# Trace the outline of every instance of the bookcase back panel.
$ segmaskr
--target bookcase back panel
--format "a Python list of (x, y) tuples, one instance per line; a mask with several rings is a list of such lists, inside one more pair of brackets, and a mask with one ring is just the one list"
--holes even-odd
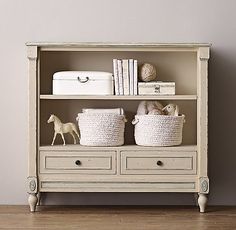
[(130, 58), (137, 59), (139, 64), (147, 62), (155, 65), (157, 69), (158, 80), (163, 81), (172, 81), (176, 82), (176, 94), (197, 94), (197, 53), (192, 51), (184, 52), (163, 52), (125, 51), (126, 52), (120, 51), (89, 51), (85, 52), (81, 51), (73, 51), (69, 52), (59, 51), (42, 51), (40, 54), (40, 83), (41, 85), (40, 94), (52, 94), (52, 74), (58, 71), (77, 70), (98, 71), (104, 71), (113, 72), (112, 59), (116, 58), (119, 59), (128, 59)]
[[(81, 112), (83, 108), (115, 108), (120, 107), (124, 108), (125, 114), (128, 120), (126, 124), (125, 133), (125, 144), (135, 144), (133, 131), (134, 127), (131, 123), (136, 113), (139, 101), (129, 101), (107, 100), (47, 100), (41, 100), (40, 107), (40, 145), (47, 145), (51, 144), (54, 132), (52, 123), (48, 124), (47, 121), (50, 115), (51, 114), (55, 114), (60, 118), (63, 123), (70, 122), (78, 123), (76, 121), (77, 114)], [(185, 114), (186, 120), (183, 131), (183, 144), (190, 145), (196, 145), (196, 129), (197, 120), (196, 113), (196, 101), (171, 101), (179, 105), (181, 113)], [(65, 135), (66, 143), (71, 144), (73, 143), (72, 137), (68, 134)], [(55, 144), (62, 144), (61, 138), (58, 134)], [(169, 101), (160, 101), (165, 105), (171, 102)]]

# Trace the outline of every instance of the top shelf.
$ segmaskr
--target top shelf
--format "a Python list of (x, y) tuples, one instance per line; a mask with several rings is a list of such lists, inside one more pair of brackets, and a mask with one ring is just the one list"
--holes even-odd
[(40, 42), (29, 42), (25, 44), (28, 46), (35, 46), (39, 47), (41, 51), (179, 51), (177, 52), (186, 51), (195, 52), (201, 47), (209, 47), (212, 45), (208, 43), (75, 43), (60, 43)]
[(26, 45), (29, 46), (80, 46), (105, 46), (103, 47), (115, 46), (128, 47), (133, 46), (135, 47), (140, 46), (159, 47), (197, 47), (202, 46), (207, 47), (211, 46), (211, 43), (106, 43), (86, 42), (85, 43), (77, 42), (67, 43), (69, 42), (27, 42)]
[(40, 95), (40, 99), (55, 100), (65, 99), (66, 100), (74, 99), (85, 100), (197, 100), (197, 95), (150, 95), (146, 96), (134, 95), (121, 96), (113, 95)]

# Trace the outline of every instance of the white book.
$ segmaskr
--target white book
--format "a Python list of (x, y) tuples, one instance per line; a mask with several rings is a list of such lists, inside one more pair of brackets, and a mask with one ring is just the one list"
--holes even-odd
[(123, 83), (124, 91), (124, 95), (129, 95), (129, 63), (128, 59), (123, 59), (122, 61), (123, 77)]
[(117, 59), (113, 59), (113, 71), (114, 75), (115, 89), (115, 95), (119, 95), (119, 85), (118, 70), (118, 66)]
[(129, 87), (130, 85), (129, 89), (129, 93), (130, 95), (134, 95), (134, 61), (133, 59), (129, 59), (129, 81), (130, 79), (129, 84), (130, 82)]
[(122, 62), (121, 60), (117, 60), (118, 71), (118, 75), (119, 89), (119, 95), (124, 95), (123, 80), (122, 66)]
[(138, 95), (138, 67), (137, 60), (134, 60), (134, 95)]

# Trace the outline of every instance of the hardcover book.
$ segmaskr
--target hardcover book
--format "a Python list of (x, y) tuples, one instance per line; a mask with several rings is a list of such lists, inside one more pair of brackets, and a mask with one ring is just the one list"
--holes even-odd
[(129, 89), (130, 85), (129, 78), (129, 60), (127, 59), (123, 59), (122, 61), (123, 77), (124, 94), (125, 95), (129, 95)]
[(121, 60), (117, 60), (118, 71), (118, 75), (119, 89), (119, 95), (124, 95), (124, 91), (123, 78), (122, 63), (122, 61)]
[(113, 59), (113, 72), (114, 76), (115, 90), (115, 95), (119, 95), (120, 94), (119, 91), (119, 85), (118, 70), (118, 64), (117, 59)]

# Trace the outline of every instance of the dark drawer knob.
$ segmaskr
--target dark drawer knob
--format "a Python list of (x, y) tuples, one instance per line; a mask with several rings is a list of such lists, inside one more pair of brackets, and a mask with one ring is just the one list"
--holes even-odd
[(163, 164), (163, 162), (159, 160), (158, 159), (157, 164), (158, 166), (162, 166)]
[(81, 166), (81, 161), (80, 160), (76, 160), (75, 163), (75, 164), (79, 166), (80, 164)]

